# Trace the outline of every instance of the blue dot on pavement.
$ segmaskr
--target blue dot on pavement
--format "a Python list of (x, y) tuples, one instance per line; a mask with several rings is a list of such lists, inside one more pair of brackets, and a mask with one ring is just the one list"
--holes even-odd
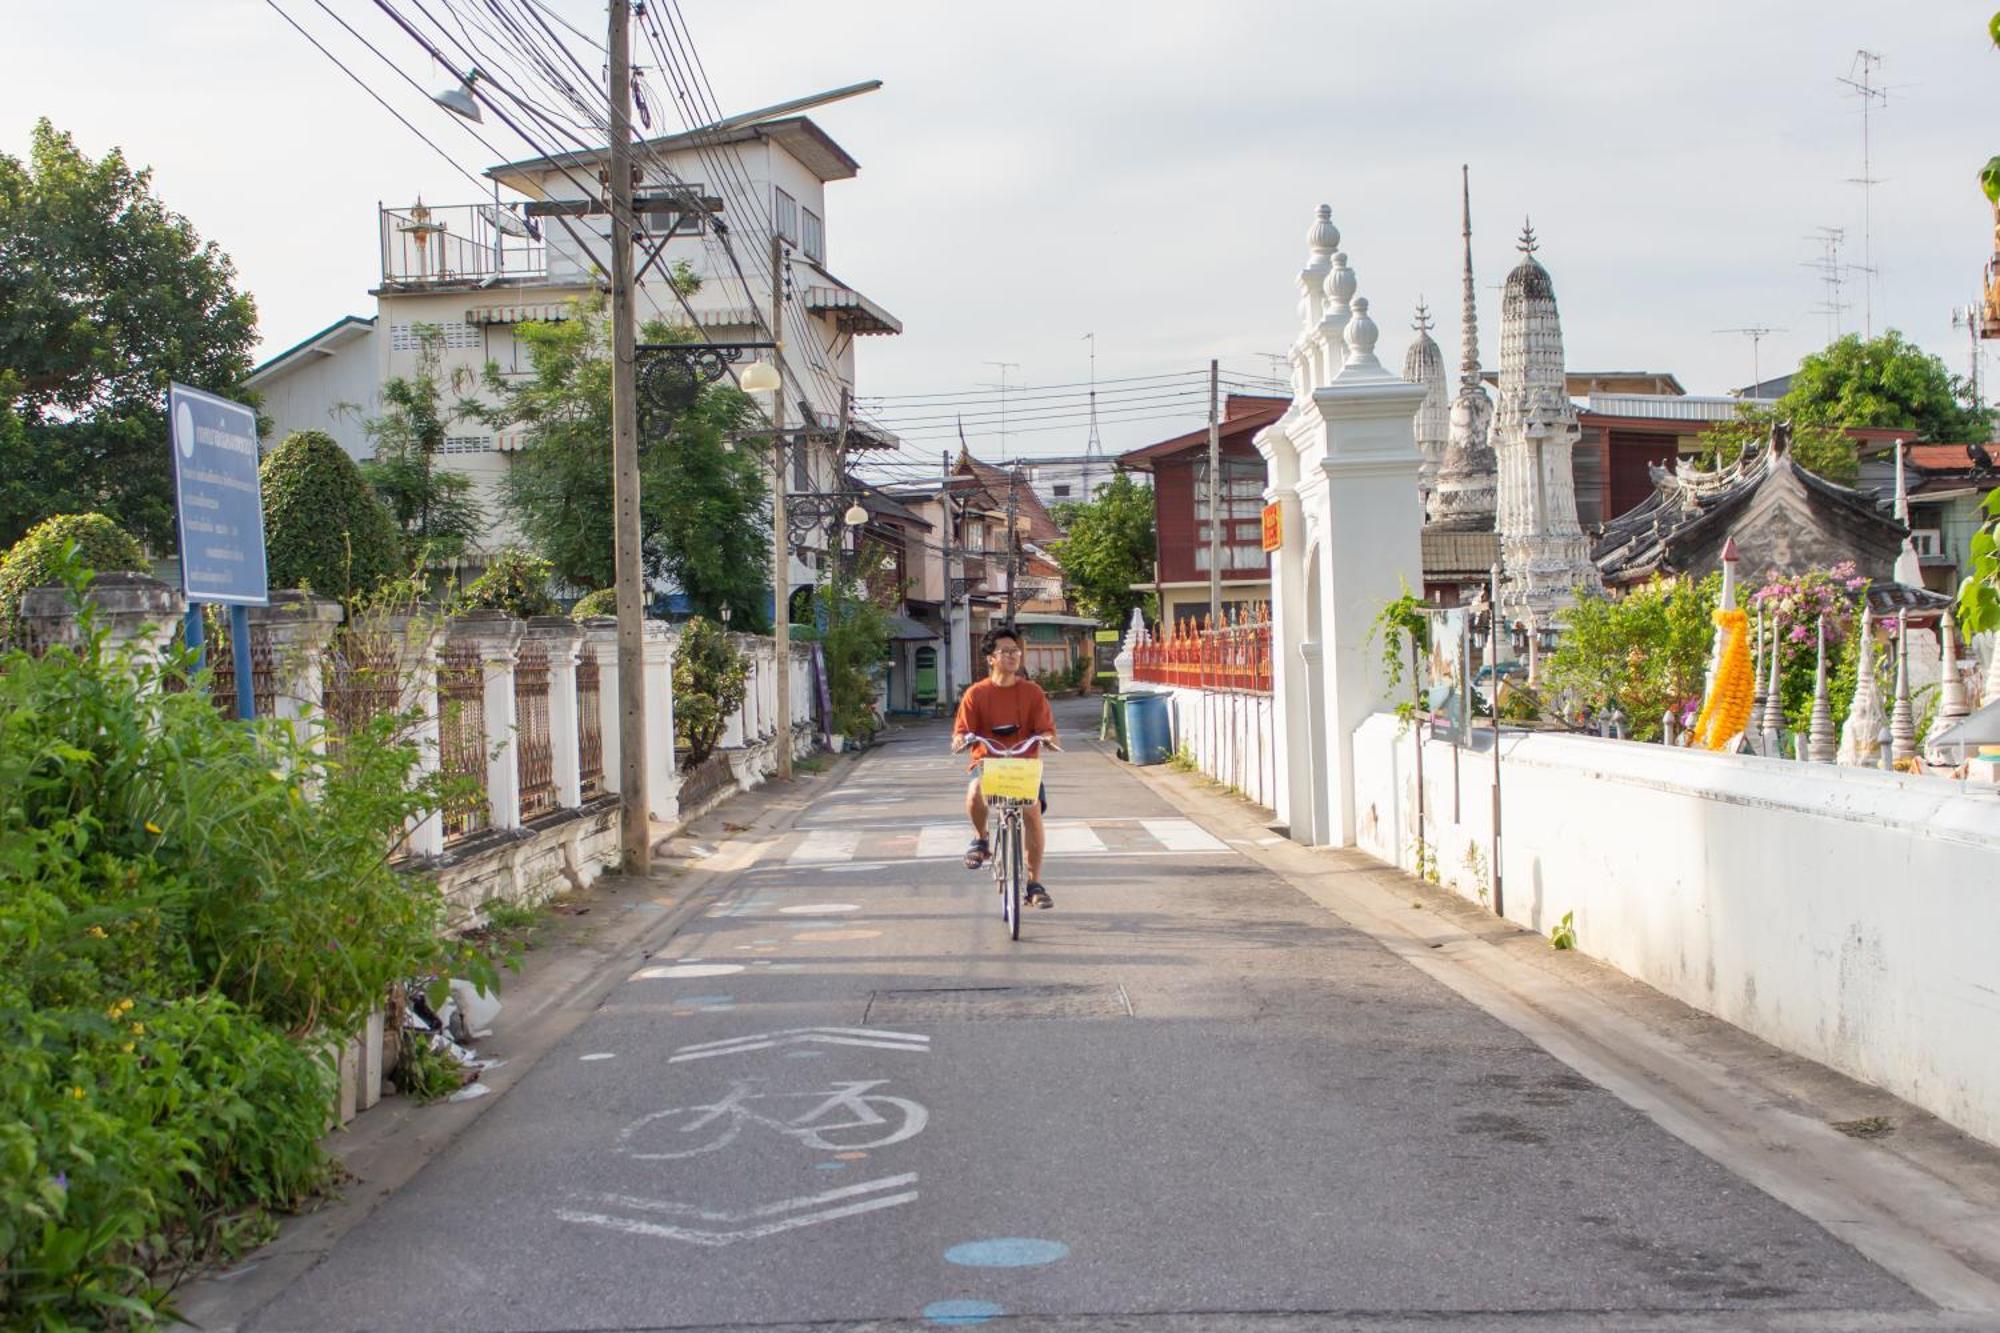
[(965, 1326), (981, 1324), (1006, 1312), (1001, 1306), (988, 1302), (973, 1300), (947, 1300), (933, 1303), (925, 1307), (922, 1313), (927, 1322), (935, 1326)]
[(1031, 1266), (1055, 1262), (1068, 1256), (1069, 1248), (1060, 1242), (1022, 1238), (1002, 1238), (962, 1243), (949, 1249), (944, 1256), (947, 1261), (959, 1265), (977, 1267), (1012, 1267)]

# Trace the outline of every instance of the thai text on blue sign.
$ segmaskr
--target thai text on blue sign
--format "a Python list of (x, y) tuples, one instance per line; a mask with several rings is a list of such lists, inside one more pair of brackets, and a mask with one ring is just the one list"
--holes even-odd
[(260, 483), (257, 418), (249, 407), (177, 383), (170, 386), (168, 415), (176, 488), (176, 507), (183, 589), (189, 601), (258, 605), (269, 603)]

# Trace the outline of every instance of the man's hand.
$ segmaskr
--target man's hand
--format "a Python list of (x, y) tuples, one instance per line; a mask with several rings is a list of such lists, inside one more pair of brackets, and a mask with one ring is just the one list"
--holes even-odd
[(971, 739), (968, 733), (954, 733), (951, 744), (950, 753), (957, 754), (968, 748), (971, 743)]
[(1058, 742), (1054, 733), (1042, 733), (1035, 738), (1050, 749), (1057, 752), (1062, 752), (1063, 748)]

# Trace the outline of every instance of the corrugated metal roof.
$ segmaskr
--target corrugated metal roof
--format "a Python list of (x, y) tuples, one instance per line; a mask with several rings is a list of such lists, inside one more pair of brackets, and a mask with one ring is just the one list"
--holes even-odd
[(1641, 418), (1711, 422), (1734, 420), (1738, 416), (1737, 408), (1747, 400), (1720, 396), (1681, 396), (1592, 393), (1586, 400), (1587, 411), (1608, 415)]

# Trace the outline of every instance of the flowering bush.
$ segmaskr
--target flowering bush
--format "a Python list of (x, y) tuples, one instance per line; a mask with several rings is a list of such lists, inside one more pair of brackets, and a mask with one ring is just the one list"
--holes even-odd
[(1772, 580), (1749, 595), (1750, 613), (1764, 616), (1764, 655), (1759, 682), (1760, 690), (1768, 687), (1772, 644), (1775, 637), (1784, 730), (1805, 731), (1809, 724), (1815, 690), (1819, 624), (1825, 624), (1830, 698), (1836, 728), (1845, 718), (1854, 695), (1860, 609), (1870, 581), (1859, 575), (1853, 562), (1843, 562), (1830, 568)]

